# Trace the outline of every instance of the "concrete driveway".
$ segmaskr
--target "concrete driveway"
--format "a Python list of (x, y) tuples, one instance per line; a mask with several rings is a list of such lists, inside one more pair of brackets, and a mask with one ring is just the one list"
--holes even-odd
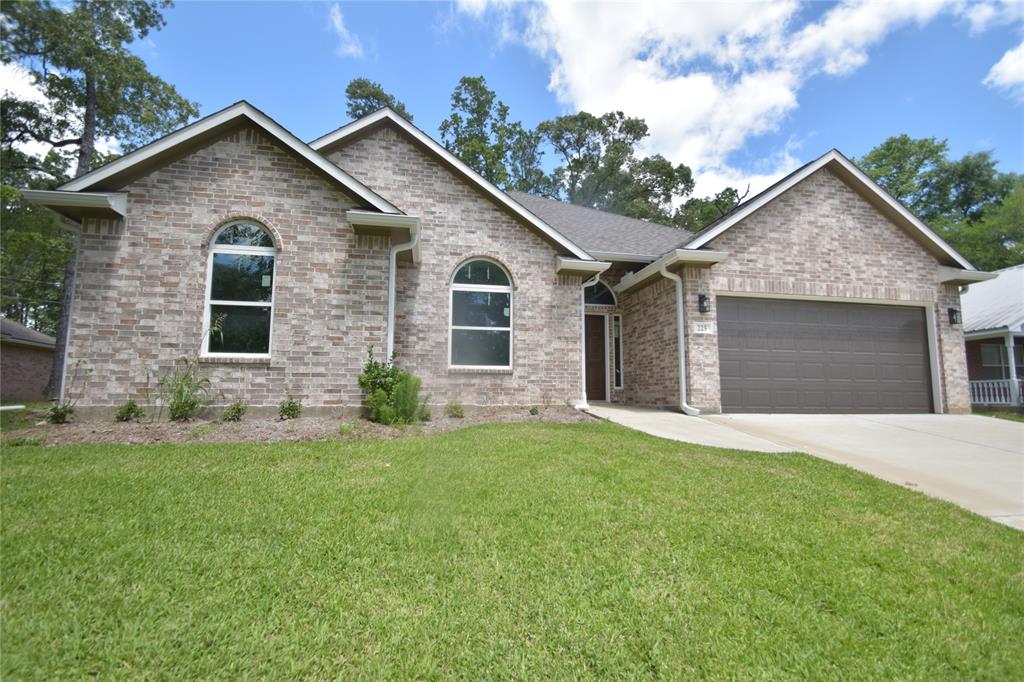
[(598, 416), (657, 436), (712, 446), (768, 452), (800, 451), (852, 467), (891, 482), (944, 499), (1005, 524), (1024, 530), (1024, 423), (972, 415), (804, 415), (754, 414), (689, 417), (674, 412), (626, 407), (592, 406), (590, 411)]

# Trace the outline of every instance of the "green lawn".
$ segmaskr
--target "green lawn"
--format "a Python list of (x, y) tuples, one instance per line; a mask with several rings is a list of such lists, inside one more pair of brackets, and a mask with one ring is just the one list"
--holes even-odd
[(0, 460), (2, 671), (3, 679), (74, 677), (232, 678), (467, 677), (471, 678), (612, 677), (1018, 679), (1024, 669), (1024, 535), (955, 507), (808, 456), (756, 454), (696, 447), (648, 437), (610, 424), (483, 426), (442, 435), (395, 440), (229, 446), (7, 447)]
[(976, 414), (1015, 421), (1024, 422), (1024, 414), (1020, 410), (1009, 408), (973, 408), (972, 412)]

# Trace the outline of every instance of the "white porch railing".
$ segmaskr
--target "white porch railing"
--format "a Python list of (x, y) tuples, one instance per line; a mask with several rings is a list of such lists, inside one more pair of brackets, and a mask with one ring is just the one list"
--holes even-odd
[[(981, 380), (977, 381), (970, 381), (971, 400), (974, 405), (1013, 405), (1013, 393), (1011, 389), (1011, 380)], [(1018, 404), (1021, 400), (1020, 396), (1024, 396), (1024, 380), (1018, 380)]]

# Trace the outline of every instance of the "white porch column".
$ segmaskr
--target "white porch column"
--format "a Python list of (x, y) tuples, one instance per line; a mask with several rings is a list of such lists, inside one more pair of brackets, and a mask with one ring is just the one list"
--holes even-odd
[(1009, 369), (1011, 403), (1015, 406), (1020, 405), (1020, 387), (1016, 367), (1014, 351), (1014, 335), (1009, 332), (1005, 335), (1004, 339)]

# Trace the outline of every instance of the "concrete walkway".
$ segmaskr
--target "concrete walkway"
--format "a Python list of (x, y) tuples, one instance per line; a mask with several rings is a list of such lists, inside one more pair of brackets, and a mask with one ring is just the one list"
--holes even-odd
[(590, 408), (592, 414), (656, 436), (711, 446), (767, 452), (801, 451), (863, 471), (883, 479), (952, 502), (997, 521), (1024, 530), (1024, 424), (982, 416), (964, 415), (793, 415), (755, 414), (688, 417), (675, 412), (638, 408), (598, 405)]

